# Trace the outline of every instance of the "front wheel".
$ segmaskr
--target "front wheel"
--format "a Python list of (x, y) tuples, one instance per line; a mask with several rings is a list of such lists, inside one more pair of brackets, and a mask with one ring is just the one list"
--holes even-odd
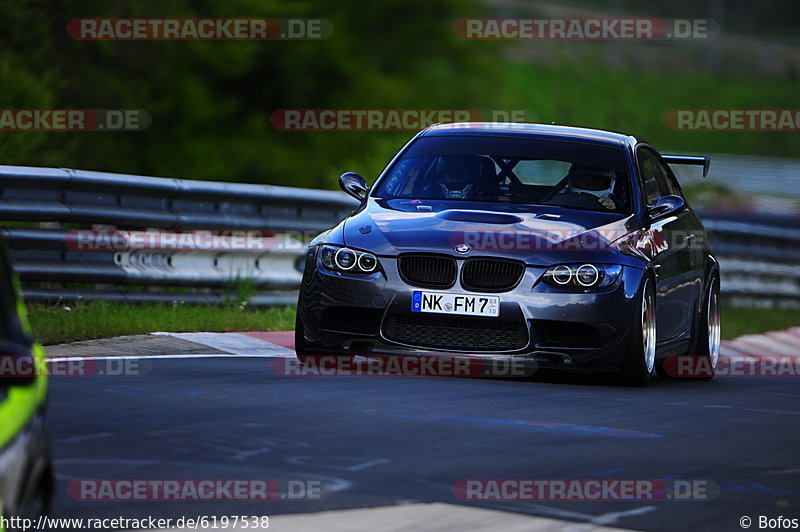
[(294, 342), (296, 356), (302, 363), (302, 356), (304, 356), (306, 348), (306, 342), (305, 338), (303, 325), (299, 313), (299, 308), (296, 314)]
[(640, 293), (637, 309), (634, 315), (625, 359), (621, 367), (621, 379), (624, 384), (632, 386), (643, 386), (650, 382), (655, 368), (656, 342), (655, 292), (652, 282), (648, 276), (645, 280)]

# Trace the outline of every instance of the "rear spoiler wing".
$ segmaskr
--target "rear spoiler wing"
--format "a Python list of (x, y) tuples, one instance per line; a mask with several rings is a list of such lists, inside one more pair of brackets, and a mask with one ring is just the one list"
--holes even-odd
[(695, 156), (673, 155), (662, 155), (663, 159), (670, 164), (703, 165), (703, 178), (708, 175), (710, 163), (710, 156)]

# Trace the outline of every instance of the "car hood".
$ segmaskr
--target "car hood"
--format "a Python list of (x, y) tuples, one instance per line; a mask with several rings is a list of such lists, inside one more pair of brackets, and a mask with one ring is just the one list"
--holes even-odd
[[(353, 248), (370, 251), (380, 256), (392, 256), (400, 253), (419, 252), (438, 253), (467, 257), (489, 256), (521, 260), (533, 265), (547, 265), (562, 262), (580, 262), (589, 260), (607, 247), (612, 242), (626, 235), (633, 229), (632, 216), (590, 211), (581, 211), (549, 206), (474, 203), (459, 201), (383, 200), (370, 198), (364, 207), (345, 220), (344, 231), (345, 244)], [(456, 252), (456, 248), (464, 249), (460, 244), (466, 244), (471, 248), (465, 253)]]

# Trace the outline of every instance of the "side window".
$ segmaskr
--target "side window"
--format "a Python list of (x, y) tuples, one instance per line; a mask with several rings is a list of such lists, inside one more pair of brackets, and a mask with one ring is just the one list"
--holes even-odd
[(660, 162), (654, 152), (647, 148), (642, 147), (637, 150), (637, 158), (639, 173), (640, 184), (646, 200), (647, 205), (654, 205), (662, 195), (660, 184), (664, 181), (662, 168)]
[(662, 190), (664, 195), (674, 195), (683, 197), (683, 194), (679, 184), (674, 174), (664, 160), (659, 158), (659, 162), (662, 168), (662, 172), (664, 177), (663, 186)]
[(642, 188), (646, 197), (647, 205), (653, 205), (660, 197), (668, 195), (675, 195), (683, 197), (683, 193), (677, 180), (668, 165), (653, 150), (643, 147), (638, 150), (638, 155), (637, 155), (642, 183)]
[(400, 162), (392, 171), (381, 186), (380, 193), (385, 193), (392, 196), (403, 197), (409, 197), (415, 187), (419, 187), (423, 186), (425, 180), (424, 178), (430, 166), (430, 158), (410, 158)]

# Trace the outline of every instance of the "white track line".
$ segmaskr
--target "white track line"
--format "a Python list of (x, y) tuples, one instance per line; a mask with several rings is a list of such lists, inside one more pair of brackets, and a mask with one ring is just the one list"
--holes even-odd
[[(464, 532), (476, 532), (488, 530), (502, 530), (506, 532), (553, 532), (557, 531), (608, 532), (623, 530), (592, 522), (579, 522), (478, 507), (443, 503), (415, 503), (385, 506), (269, 516), (269, 529), (281, 532), (316, 532), (323, 530), (330, 532), (371, 532), (377, 530), (384, 532), (404, 532), (409, 530), (436, 531), (458, 530)], [(615, 524), (618, 517), (643, 512), (639, 509), (632, 512), (623, 512), (598, 516), (597, 519), (613, 520), (609, 524)], [(235, 527), (231, 531), (256, 530), (252, 528)], [(180, 529), (169, 529), (176, 532)]]

